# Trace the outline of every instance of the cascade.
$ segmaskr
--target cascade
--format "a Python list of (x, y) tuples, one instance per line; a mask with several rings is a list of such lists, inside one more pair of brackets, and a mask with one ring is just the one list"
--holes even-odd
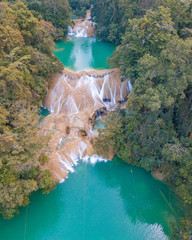
[[(105, 160), (94, 154), (94, 150), (90, 142), (92, 138), (98, 136), (97, 130), (93, 130), (94, 120), (99, 118), (108, 111), (113, 111), (119, 104), (119, 106), (127, 100), (127, 97), (131, 90), (131, 84), (128, 79), (122, 82), (121, 82), (119, 69), (109, 69), (111, 70), (89, 71), (74, 72), (69, 70), (64, 70), (62, 74), (58, 75), (49, 90), (45, 100), (44, 105), (51, 113), (43, 122), (42, 134), (53, 136), (49, 142), (49, 154), (50, 160), (45, 167), (51, 170), (53, 176), (61, 181), (67, 177), (68, 173), (74, 171), (73, 166), (77, 165), (79, 157), (80, 158), (87, 162), (90, 158), (90, 162), (94, 164), (97, 160), (101, 161)], [(68, 35), (73, 35), (76, 37), (86, 37), (95, 36), (95, 24), (91, 20), (91, 15), (90, 10), (87, 10), (86, 19), (75, 19), (73, 29), (70, 25), (68, 28)], [(92, 56), (92, 50), (91, 46), (88, 47), (88, 51), (84, 52), (81, 49), (81, 42), (79, 41), (75, 46), (71, 54), (71, 60), (73, 58), (75, 70), (82, 64), (82, 59), (87, 66), (91, 66)], [(97, 40), (92, 37), (92, 41), (89, 41), (90, 46)]]
[(68, 26), (68, 34), (69, 36), (72, 35), (70, 36), (74, 35), (74, 34), (73, 30), (71, 26)]
[(108, 70), (106, 74), (100, 75), (92, 75), (84, 73), (78, 77), (79, 74), (72, 73), (72, 77), (70, 72), (65, 71), (59, 78), (52, 89), (51, 88), (49, 92), (45, 102), (45, 107), (56, 114), (62, 113), (68, 115), (73, 114), (77, 114), (80, 112), (89, 112), (90, 115), (98, 110), (98, 109), (105, 108), (108, 110), (113, 106), (118, 106), (116, 105), (128, 97), (127, 96), (130, 91), (130, 85), (128, 80), (122, 82), (116, 77), (114, 73), (111, 74), (112, 70)]
[(126, 100), (131, 88), (129, 80), (121, 82), (119, 69), (110, 69), (111, 70), (73, 72), (69, 70), (64, 70), (62, 74), (59, 75), (50, 88), (44, 103), (44, 106), (52, 112), (43, 122), (42, 134), (47, 135), (51, 134), (52, 137), (49, 143), (49, 156), (51, 160), (47, 163), (46, 167), (50, 169), (55, 177), (60, 179), (60, 181), (67, 177), (68, 172), (74, 172), (73, 166), (77, 164), (79, 158), (86, 160), (90, 159), (91, 163), (95, 163), (97, 158), (100, 161), (105, 159), (96, 156), (91, 144), (90, 140), (98, 134), (97, 130), (93, 130), (94, 120), (107, 112), (114, 110), (119, 105)]
[(87, 10), (86, 17), (85, 19), (76, 19), (74, 20), (74, 24), (75, 24), (73, 28), (70, 26), (68, 26), (68, 35), (75, 35), (77, 37), (88, 37), (95, 36), (95, 23), (91, 21), (90, 22), (91, 17), (90, 10)]

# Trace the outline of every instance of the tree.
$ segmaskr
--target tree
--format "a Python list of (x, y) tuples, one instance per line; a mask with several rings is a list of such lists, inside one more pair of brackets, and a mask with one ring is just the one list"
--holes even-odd
[[(47, 85), (51, 75), (61, 70), (63, 66), (52, 53), (54, 44), (53, 39), (46, 30), (47, 22), (39, 23), (38, 19), (34, 17), (32, 13), (23, 2), (19, 2), (12, 4), (0, 3), (0, 48), (1, 46), (0, 65), (0, 213), (5, 218), (12, 218), (20, 206), (26, 206), (29, 202), (29, 197), (32, 192), (36, 191), (40, 188), (47, 193), (55, 187), (55, 181), (48, 170), (42, 170), (42, 165), (49, 159), (45, 154), (48, 138), (39, 136), (39, 121), (38, 108), (40, 101), (45, 95), (47, 91)], [(52, 25), (48, 24), (50, 30), (55, 28)]]

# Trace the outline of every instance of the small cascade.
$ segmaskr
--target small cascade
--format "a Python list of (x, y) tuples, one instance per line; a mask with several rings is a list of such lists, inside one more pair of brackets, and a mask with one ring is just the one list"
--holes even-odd
[(93, 154), (95, 155), (83, 157), (82, 160), (86, 162), (90, 162), (93, 166), (94, 165), (98, 162), (106, 162), (110, 160), (101, 157), (96, 154)]
[[(60, 151), (56, 152), (56, 154), (60, 163), (60, 170), (66, 173), (67, 175), (69, 172), (73, 173), (74, 171), (74, 165), (75, 167), (78, 163), (79, 159), (80, 159), (87, 162), (89, 161), (90, 163), (94, 165), (97, 162), (106, 161), (104, 162), (108, 161), (108, 160), (98, 156), (99, 155), (93, 154), (95, 155), (89, 156), (87, 153), (87, 144), (83, 141), (79, 141), (76, 145), (72, 150), (67, 149), (67, 152), (65, 148), (65, 153), (64, 151)], [(60, 182), (63, 182), (64, 179), (60, 179)]]
[(75, 35), (71, 26), (68, 26), (68, 35), (70, 36)]
[(77, 37), (88, 37), (95, 36), (95, 23), (94, 23), (90, 20), (91, 18), (90, 10), (87, 10), (86, 18), (84, 19), (76, 19), (74, 20), (75, 26), (73, 28), (70, 26), (68, 26), (68, 35), (71, 36), (73, 35)]
[(78, 27), (73, 31), (75, 32), (75, 36), (78, 37), (87, 37), (88, 36), (87, 33), (86, 28), (83, 28), (83, 29), (79, 27)]
[(62, 159), (61, 155), (58, 153), (57, 153), (60, 163), (64, 166), (60, 168), (62, 169), (60, 170), (62, 170), (68, 173), (68, 170), (70, 172), (74, 172), (74, 170), (72, 166), (74, 166), (70, 163), (69, 162), (67, 159)]
[(96, 111), (95, 116), (95, 120), (99, 120), (101, 117), (101, 110), (100, 109)]
[(128, 84), (128, 93), (130, 94), (132, 87), (131, 81), (129, 79)]
[[(119, 85), (120, 97), (120, 102), (123, 103), (124, 102), (123, 91), (123, 85), (121, 85), (120, 87)], [(127, 88), (127, 93), (129, 91)]]

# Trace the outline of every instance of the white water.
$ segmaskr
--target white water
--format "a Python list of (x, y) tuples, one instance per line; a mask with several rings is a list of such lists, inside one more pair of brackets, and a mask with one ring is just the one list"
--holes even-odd
[(104, 107), (108, 110), (117, 105), (117, 103), (125, 100), (129, 94), (131, 85), (130, 85), (129, 81), (122, 82), (114, 80), (113, 76), (111, 74), (107, 74), (103, 77), (98, 77), (86, 75), (82, 76), (78, 79), (72, 79), (68, 76), (63, 74), (59, 79), (52, 91), (49, 94), (47, 101), (47, 106), (50, 111), (55, 113), (56, 115), (62, 112), (66, 114), (66, 115), (77, 114), (80, 112), (89, 111), (93, 112)]
[[(70, 36), (74, 36), (78, 38), (87, 38), (88, 36), (88, 30), (89, 26), (83, 26), (85, 25), (81, 26), (83, 25), (79, 26), (75, 26), (73, 29), (71, 26), (68, 26), (68, 35)], [(86, 22), (89, 23), (91, 22)]]
[(95, 36), (95, 23), (91, 21), (90, 9), (89, 11), (88, 9), (85, 20), (79, 19), (75, 21), (74, 19), (75, 25), (73, 28), (70, 26), (68, 26), (68, 35), (70, 36), (75, 35), (73, 36), (84, 38), (88, 37), (88, 33), (90, 37), (91, 36)]
[[(78, 165), (78, 161), (81, 160), (83, 161), (91, 164), (94, 165), (98, 162), (105, 162), (110, 161), (95, 154), (91, 156), (89, 156), (86, 154), (84, 154), (87, 148), (87, 144), (83, 141), (80, 141), (76, 146), (75, 152), (74, 149), (69, 153), (56, 153), (58, 157), (59, 162), (61, 163), (61, 168), (60, 166), (61, 171), (63, 171), (67, 173), (69, 172), (73, 173), (75, 171), (73, 167)], [(60, 179), (60, 183), (61, 183), (65, 180), (61, 178)], [(63, 139), (60, 139), (60, 143), (61, 143)]]
[(75, 30), (76, 34), (74, 35), (77, 37), (87, 37), (88, 36), (86, 27), (84, 28), (77, 27)]
[(86, 26), (82, 24), (81, 26), (76, 26), (73, 28), (70, 26), (68, 26), (68, 35), (70, 36), (81, 37), (85, 38), (88, 37), (87, 30), (88, 30), (88, 26)]
[[(84, 66), (91, 66), (92, 64), (93, 59), (92, 46), (96, 41), (96, 38), (91, 38), (87, 41), (86, 45), (87, 43), (86, 52), (82, 47), (82, 42), (80, 41), (75, 41), (75, 44), (70, 57), (73, 63), (74, 69), (83, 69)], [(82, 60), (83, 58), (83, 62)]]
[(75, 35), (71, 26), (68, 26), (68, 35), (70, 36)]

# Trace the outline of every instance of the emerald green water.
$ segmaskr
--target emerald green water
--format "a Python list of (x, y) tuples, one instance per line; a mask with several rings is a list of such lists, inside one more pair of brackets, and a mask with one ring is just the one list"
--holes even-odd
[(18, 240), (22, 239), (33, 240), (45, 240), (49, 239), (60, 240), (127, 240), (159, 240), (166, 239), (170, 232), (171, 223), (176, 222), (177, 217), (181, 215), (182, 210), (174, 195), (166, 185), (152, 178), (150, 174), (141, 169), (129, 165), (117, 158), (106, 163), (100, 162), (93, 166), (89, 163), (81, 162), (75, 169), (75, 173), (69, 174), (69, 178), (63, 183), (58, 185), (56, 189), (48, 195), (42, 195), (40, 191), (32, 195), (30, 205), (26, 208), (22, 208), (20, 214), (10, 221), (0, 219), (0, 240)]
[[(171, 234), (171, 225), (176, 223), (183, 214), (183, 209), (178, 199), (168, 186), (159, 181), (154, 179), (150, 174), (139, 168), (131, 166), (116, 157), (112, 161), (104, 162), (98, 162), (94, 166), (79, 160), (79, 165), (74, 168), (75, 172), (69, 174), (69, 178), (62, 184), (58, 184), (56, 189), (48, 195), (44, 195), (39, 191), (33, 194), (30, 199), (31, 203), (25, 208), (20, 208), (20, 214), (10, 220), (5, 220), (0, 217), (0, 240), (108, 240), (162, 240), (167, 239)], [(106, 57), (111, 55), (114, 48), (112, 45), (105, 42), (99, 42), (94, 38), (73, 38), (73, 42), (58, 42), (56, 46), (55, 53), (62, 62), (67, 66), (76, 70), (80, 70), (90, 68), (107, 68)], [(104, 123), (99, 119), (94, 128), (104, 128)], [(40, 113), (45, 117), (49, 112), (44, 110)]]
[(50, 114), (50, 111), (43, 107), (41, 107), (38, 112), (39, 116), (40, 114), (39, 122), (41, 122), (44, 118)]
[(87, 38), (77, 38), (71, 35), (72, 41), (67, 42), (63, 41), (61, 41), (56, 43), (55, 49), (54, 53), (58, 58), (64, 65), (65, 66), (77, 71), (83, 70), (91, 68), (100, 69), (104, 69), (109, 68), (109, 67), (106, 61), (107, 57), (110, 57), (113, 52), (115, 49), (114, 45), (110, 43), (102, 41), (98, 41), (97, 38), (93, 37)]
[(107, 124), (103, 121), (100, 119), (98, 120), (96, 120), (94, 124), (94, 129), (105, 129), (105, 128)]

